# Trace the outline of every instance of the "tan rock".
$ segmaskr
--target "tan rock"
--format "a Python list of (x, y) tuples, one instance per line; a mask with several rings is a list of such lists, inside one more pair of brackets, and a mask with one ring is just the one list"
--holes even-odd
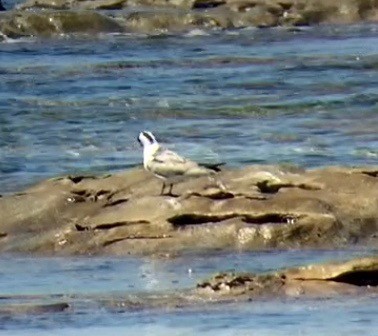
[(240, 250), (330, 247), (334, 248), (365, 243), (377, 247), (378, 217), (378, 189), (377, 168), (343, 168), (333, 167), (308, 171), (275, 166), (253, 166), (238, 170), (225, 170), (218, 177), (226, 187), (223, 191), (206, 177), (186, 181), (175, 186), (176, 197), (160, 196), (161, 181), (140, 169), (110, 176), (73, 176), (49, 180), (21, 193), (0, 198), (0, 250), (73, 254), (130, 254), (176, 253), (188, 249), (211, 249), (228, 248)]
[[(376, 21), (378, 6), (377, 1), (365, 0), (338, 0), (334, 1), (322, 0), (28, 0), (24, 3), (19, 5), (17, 9), (41, 9), (76, 10), (85, 9), (98, 10), (105, 9), (110, 10), (127, 9), (136, 15), (140, 15), (147, 9), (151, 12), (150, 16), (144, 16), (143, 22), (136, 26), (141, 28), (141, 32), (147, 32), (155, 33), (163, 28), (173, 32), (188, 30), (194, 23), (196, 28), (208, 28), (219, 27), (226, 28), (255, 26), (260, 27), (268, 27), (280, 25), (311, 25), (325, 23), (352, 23), (362, 21)], [(180, 17), (174, 10), (185, 11), (192, 19), (177, 21)], [(216, 21), (220, 17), (224, 17), (219, 23), (208, 25), (210, 16)]]
[(312, 265), (259, 275), (246, 273), (244, 274), (221, 273), (208, 280), (198, 283), (197, 287), (197, 291), (206, 298), (210, 296), (213, 300), (236, 299), (257, 299), (263, 297), (283, 297), (287, 296), (292, 297), (325, 297), (348, 294), (352, 295), (364, 293), (369, 294), (378, 294), (378, 257), (373, 257), (369, 258), (356, 259), (346, 262)]
[(4, 16), (0, 22), (1, 31), (6, 35), (11, 37), (28, 36), (44, 36), (46, 37), (67, 34), (79, 33), (86, 34), (92, 34), (102, 32), (121, 32), (123, 29), (115, 20), (99, 13), (88, 11), (48, 11), (38, 12), (16, 11), (11, 11)]

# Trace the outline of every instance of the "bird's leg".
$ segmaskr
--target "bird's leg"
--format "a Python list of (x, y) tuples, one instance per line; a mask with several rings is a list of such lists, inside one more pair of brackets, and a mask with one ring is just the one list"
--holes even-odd
[(166, 186), (165, 183), (166, 182), (163, 182), (161, 191), (160, 195), (164, 195), (164, 191)]
[(217, 178), (216, 181), (216, 183), (217, 187), (223, 191), (226, 191), (227, 189), (227, 188), (224, 183), (223, 183), (221, 179)]
[(218, 188), (223, 191), (226, 191), (227, 189), (223, 182), (221, 180), (218, 176), (209, 176), (209, 179), (211, 183), (212, 184)]
[(172, 193), (173, 183), (171, 183), (170, 186), (169, 190), (168, 195), (174, 195)]

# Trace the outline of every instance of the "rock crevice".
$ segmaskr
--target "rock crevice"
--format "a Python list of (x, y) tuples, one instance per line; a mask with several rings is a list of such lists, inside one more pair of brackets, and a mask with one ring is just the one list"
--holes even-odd
[[(253, 166), (238, 170), (224, 170), (219, 176), (225, 184), (224, 191), (210, 186), (208, 178), (200, 178), (180, 183), (175, 186), (177, 197), (160, 196), (160, 181), (140, 168), (107, 177), (69, 177), (48, 180), (20, 193), (0, 198), (0, 251), (76, 254), (135, 254), (176, 253), (190, 249), (204, 250), (225, 248), (239, 250), (256, 250), (270, 248), (288, 249), (295, 248), (342, 248), (355, 243), (378, 247), (378, 180), (372, 176), (377, 169), (373, 167), (364, 169), (332, 167), (320, 169), (293, 172), (277, 166)], [(266, 193), (259, 187), (262, 182), (271, 185), (316, 185), (320, 188), (280, 188), (274, 193)]]

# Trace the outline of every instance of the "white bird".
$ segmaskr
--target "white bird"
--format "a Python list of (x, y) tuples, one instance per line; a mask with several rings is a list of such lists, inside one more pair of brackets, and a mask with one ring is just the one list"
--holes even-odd
[(138, 140), (143, 147), (143, 162), (144, 168), (152, 173), (159, 178), (163, 180), (161, 195), (163, 195), (167, 184), (170, 184), (168, 195), (172, 195), (173, 184), (189, 178), (193, 178), (203, 176), (210, 176), (220, 171), (219, 166), (224, 163), (214, 164), (200, 164), (185, 158), (172, 151), (165, 148), (160, 145), (153, 134), (148, 131), (143, 131), (138, 135)]

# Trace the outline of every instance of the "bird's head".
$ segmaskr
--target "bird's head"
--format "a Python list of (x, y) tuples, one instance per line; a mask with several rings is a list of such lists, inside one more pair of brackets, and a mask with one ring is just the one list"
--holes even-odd
[(156, 139), (152, 133), (148, 131), (143, 131), (141, 132), (140, 132), (138, 137), (138, 141), (144, 148), (153, 145), (158, 144), (157, 140)]

